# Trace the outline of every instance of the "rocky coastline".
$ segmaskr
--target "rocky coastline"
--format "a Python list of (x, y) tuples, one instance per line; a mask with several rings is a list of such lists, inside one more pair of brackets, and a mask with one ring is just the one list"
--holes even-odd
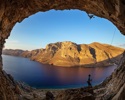
[(118, 64), (122, 56), (122, 54), (124, 51), (124, 49), (117, 47), (112, 46), (107, 44), (103, 44), (95, 42), (90, 44), (78, 44), (68, 41), (64, 41), (66, 42), (60, 42), (48, 44), (45, 49), (38, 49), (30, 51), (26, 50), (27, 51), (16, 49), (17, 50), (8, 49), (4, 49), (3, 52), (4, 55), (19, 56), (28, 58), (32, 60), (37, 61), (43, 64), (48, 64), (56, 66), (71, 67), (79, 66), (86, 67), (100, 67), (109, 66), (114, 64)]
[(25, 83), (20, 81), (15, 81), (11, 75), (6, 73), (3, 69), (3, 73), (6, 78), (7, 78), (10, 83), (12, 83), (11, 86), (13, 90), (18, 98), (18, 100), (83, 100), (81, 99), (90, 100), (95, 100), (95, 96), (94, 89), (93, 87), (84, 87), (83, 89), (83, 87), (75, 89), (38, 89), (31, 87)]

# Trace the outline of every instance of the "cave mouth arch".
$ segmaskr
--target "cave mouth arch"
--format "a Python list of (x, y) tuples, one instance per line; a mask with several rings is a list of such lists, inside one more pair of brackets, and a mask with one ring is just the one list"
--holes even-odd
[[(90, 20), (86, 14), (85, 16), (88, 18), (89, 21), (90, 21), (90, 24), (94, 19), (92, 19)], [(87, 27), (90, 27), (91, 30), (91, 26), (95, 27), (93, 25)], [(96, 22), (95, 20), (93, 23)], [(30, 24), (32, 24), (31, 21)], [(27, 33), (27, 32), (24, 32), (24, 33)], [(94, 32), (95, 34), (94, 35), (95, 35), (96, 33)], [(105, 28), (104, 30), (106, 30)], [(30, 34), (32, 34), (31, 32)], [(104, 19), (101, 19), (104, 20)], [(114, 27), (113, 27), (114, 30)], [(106, 32), (103, 32), (106, 33)], [(107, 23), (109, 23), (107, 22)], [(29, 39), (31, 39), (29, 38)], [(55, 11), (56, 12), (56, 11)], [(69, 12), (70, 12), (70, 11)], [(82, 12), (83, 13), (83, 12)], [(95, 18), (96, 19), (96, 18)], [(27, 20), (27, 19), (26, 19)], [(32, 19), (31, 19), (32, 20)], [(102, 23), (101, 23), (102, 24)], [(97, 26), (98, 27), (98, 26)], [(49, 30), (49, 29), (48, 29)], [(64, 32), (65, 33), (65, 32)], [(100, 32), (101, 33), (101, 32)], [(21, 33), (20, 33), (21, 34)]]
[[(47, 44), (61, 41), (69, 41), (74, 42), (78, 44), (83, 44), (81, 43), (89, 44), (93, 42), (99, 42), (105, 38), (105, 41), (100, 42), (102, 43), (111, 44), (112, 46), (112, 42), (116, 42), (115, 43), (119, 41), (119, 39), (123, 39), (123, 40), (125, 39), (121, 37), (123, 36), (121, 34), (120, 37), (117, 41), (114, 41), (118, 35), (116, 34), (120, 34), (119, 30), (117, 30), (115, 26), (107, 20), (99, 17), (95, 16), (91, 19), (89, 17), (87, 13), (80, 10), (73, 9), (69, 10), (62, 10), (64, 11), (59, 10), (57, 11), (53, 9), (46, 12), (39, 12), (32, 15), (28, 18), (24, 19), (21, 23), (16, 23), (11, 32), (11, 33), (13, 36), (17, 34), (23, 34), (26, 36), (23, 38), (27, 38), (27, 41), (30, 42), (28, 38), (27, 37), (36, 33), (37, 34), (41, 37), (41, 41), (43, 39), (42, 43), (45, 39), (45, 37), (48, 41), (51, 40), (51, 36), (53, 38), (52, 34), (59, 38), (58, 40), (53, 42), (51, 41), (47, 43), (47, 41), (46, 40), (46, 45), (44, 45), (44, 49)], [(70, 38), (68, 39), (67, 37), (77, 38), (79, 38), (79, 40), (82, 40), (83, 38), (83, 42), (79, 42), (74, 39), (75, 40), (70, 40)], [(12, 41), (12, 37), (10, 41), (11, 43), (18, 42), (18, 40), (13, 40), (13, 42)], [(113, 38), (114, 32), (116, 36), (116, 37)], [(50, 36), (49, 38), (47, 38), (47, 35), (51, 35)], [(115, 44), (116, 47), (116, 45), (118, 46), (122, 44)], [(65, 33), (65, 36), (65, 37), (61, 34)], [(9, 42), (8, 39), (6, 39), (6, 42)], [(42, 35), (40, 36), (39, 34), (43, 34), (43, 37)], [(36, 36), (34, 34), (34, 36), (36, 40)], [(33, 20), (36, 18), (38, 20)], [(103, 35), (101, 37), (101, 34), (105, 34)], [(90, 39), (89, 39), (90, 37), (94, 37)], [(52, 30), (52, 32), (50, 31), (48, 30)], [(20, 35), (20, 37), (24, 37), (22, 36)], [(49, 19), (53, 18), (52, 19), (52, 20)], [(38, 29), (42, 28), (41, 29), (41, 30)], [(66, 37), (66, 34), (68, 36)], [(64, 40), (62, 38), (65, 38)], [(36, 50), (38, 48), (37, 46)], [(63, 17), (60, 16), (65, 16)], [(98, 30), (103, 30), (101, 31)], [(46, 36), (44, 35), (47, 34)], [(88, 42), (87, 40), (88, 37)], [(59, 37), (63, 37), (61, 38)], [(24, 42), (23, 44), (25, 44)], [(34, 45), (36, 45), (35, 43)], [(16, 47), (15, 49), (17, 49)], [(36, 16), (38, 17), (35, 17)], [(78, 17), (79, 16), (81, 17)], [(45, 18), (46, 17), (48, 18)], [(67, 17), (69, 18), (66, 18)], [(40, 20), (41, 19), (43, 20)], [(47, 21), (44, 21), (45, 20)], [(56, 21), (57, 20), (59, 21)], [(61, 21), (62, 20), (64, 21)], [(70, 24), (67, 24), (68, 23)], [(82, 23), (84, 24), (81, 24)], [(70, 26), (72, 27), (69, 27)], [(18, 30), (20, 31), (17, 31)], [(54, 30), (56, 31), (53, 31)], [(63, 31), (64, 30), (66, 31)], [(60, 35), (57, 35), (58, 34)], [(82, 34), (84, 35), (81, 35)], [(18, 37), (19, 39), (19, 36)], [(78, 36), (80, 37), (77, 37)], [(32, 39), (33, 41), (33, 38)], [(26, 39), (25, 40), (26, 42)]]
[[(1, 1), (0, 6), (1, 4), (0, 17), (1, 15), (0, 24), (0, 44), (1, 42), (0, 49), (0, 54), (2, 54), (2, 49), (5, 42), (5, 38), (6, 40), (10, 34), (10, 32), (15, 24), (17, 23), (15, 22), (20, 22), (25, 18), (39, 11), (46, 11), (52, 9), (60, 10), (67, 9), (78, 9), (83, 11), (83, 10), (87, 12), (107, 19), (113, 23), (119, 29), (122, 34), (125, 34), (125, 23), (124, 25), (125, 20), (125, 16), (124, 11), (125, 11), (124, 6), (124, 1), (122, 0), (116, 0), (108, 1), (108, 2), (105, 0), (96, 0), (94, 1), (90, 0), (84, 1), (86, 0), (62, 0), (64, 1), (56, 0), (31, 0), (33, 1), (27, 0), (23, 0), (19, 1), (15, 0), (7, 0), (9, 1), (3, 0), (5, 1)], [(117, 100), (119, 99), (124, 100), (124, 95), (123, 97), (124, 91), (124, 78), (125, 76), (124, 71), (124, 65), (121, 65), (118, 70), (114, 72), (114, 73), (110, 78), (108, 81), (106, 90), (109, 91), (107, 95), (106, 93), (105, 96), (110, 97)], [(5, 100), (16, 100), (14, 97), (14, 91), (10, 88), (10, 83), (8, 83), (7, 79), (4, 78), (3, 73), (2, 75), (0, 71), (0, 75), (3, 79), (3, 81), (0, 80), (1, 87), (2, 99)], [(0, 68), (2, 71), (2, 59), (0, 55)], [(123, 76), (123, 79), (119, 78), (119, 77)], [(110, 84), (112, 84), (112, 87), (110, 87)], [(113, 88), (114, 86), (115, 88), (115, 89)], [(113, 94), (111, 95), (108, 94)]]

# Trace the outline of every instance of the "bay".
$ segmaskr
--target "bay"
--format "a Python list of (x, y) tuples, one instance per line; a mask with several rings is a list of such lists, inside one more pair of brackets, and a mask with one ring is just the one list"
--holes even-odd
[(89, 74), (91, 74), (92, 80), (92, 85), (96, 85), (100, 83), (107, 77), (115, 70), (116, 66), (100, 67), (93, 68), (75, 67), (65, 68), (67, 67), (60, 67), (49, 65), (45, 65), (35, 61), (31, 61), (31, 60), (27, 58), (10, 56), (6, 55), (2, 55), (3, 59), (3, 70), (4, 70), (9, 74), (11, 74), (14, 78), (15, 80), (24, 82), (31, 86), (36, 88), (47, 89), (53, 89), (76, 88), (83, 87), (87, 86), (87, 79)]

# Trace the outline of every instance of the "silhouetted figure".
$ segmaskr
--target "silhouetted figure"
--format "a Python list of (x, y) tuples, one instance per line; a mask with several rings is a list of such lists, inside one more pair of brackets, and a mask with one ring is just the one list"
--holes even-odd
[(94, 15), (92, 14), (88, 14), (88, 15), (90, 19), (94, 18)]
[(91, 80), (92, 82), (91, 75), (89, 73), (88, 77), (88, 81), (87, 82), (89, 87), (92, 87)]

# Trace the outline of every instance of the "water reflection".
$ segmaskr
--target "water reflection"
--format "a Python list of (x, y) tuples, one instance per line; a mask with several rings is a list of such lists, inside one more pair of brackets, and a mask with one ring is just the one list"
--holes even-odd
[(3, 55), (3, 60), (4, 70), (6, 70), (6, 72), (11, 74), (16, 80), (20, 80), (25, 82), (29, 84), (31, 86), (38, 88), (71, 88), (82, 87), (87, 85), (87, 82), (88, 74), (91, 74), (92, 79), (92, 83), (93, 85), (98, 84), (101, 82), (108, 76), (113, 72), (116, 67), (116, 66), (105, 67), (95, 68), (86, 68), (80, 67), (76, 68), (71, 68), (59, 67), (48, 65), (44, 65), (40, 63), (32, 61), (28, 60), (30, 59), (19, 57), (7, 56)]

